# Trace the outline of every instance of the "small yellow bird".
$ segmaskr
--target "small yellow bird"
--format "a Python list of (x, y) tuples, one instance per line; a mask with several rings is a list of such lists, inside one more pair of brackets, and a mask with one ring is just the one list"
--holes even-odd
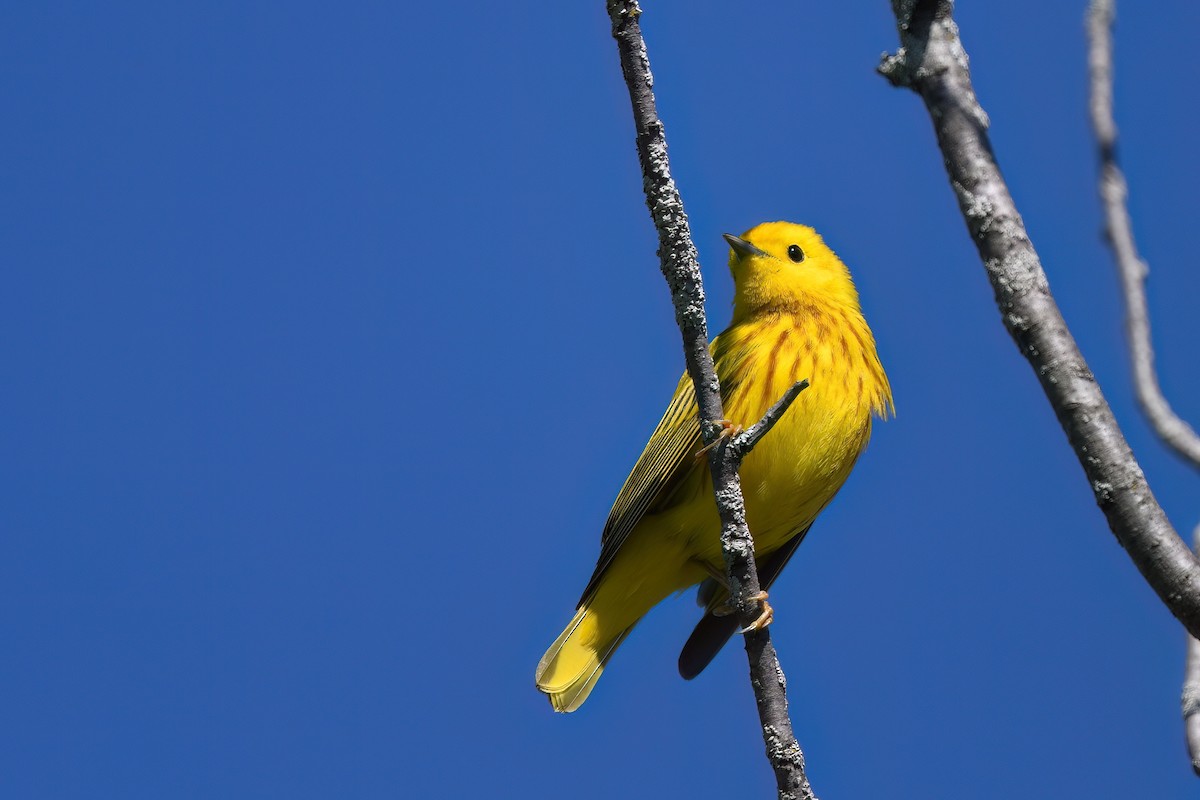
[[(808, 378), (810, 385), (743, 462), (740, 471), (748, 524), (754, 539), (762, 587), (769, 587), (802, 540), (815, 518), (840, 489), (870, 437), (873, 415), (885, 418), (893, 409), (891, 391), (847, 267), (812, 228), (785, 222), (767, 222), (738, 237), (727, 234), (735, 292), (732, 324), (710, 344), (727, 418), (746, 425), (757, 422), (794, 382)], [(737, 629), (735, 617), (721, 614), (727, 596), (717, 514), (707, 459), (695, 457), (702, 445), (693, 385), (685, 373), (672, 400), (618, 496), (604, 528), (600, 558), (571, 621), (538, 663), (535, 682), (557, 711), (574, 711), (587, 699), (608, 660), (643, 615), (669, 595), (701, 582), (699, 600), (708, 610), (680, 654), (679, 670), (686, 679), (698, 675)]]

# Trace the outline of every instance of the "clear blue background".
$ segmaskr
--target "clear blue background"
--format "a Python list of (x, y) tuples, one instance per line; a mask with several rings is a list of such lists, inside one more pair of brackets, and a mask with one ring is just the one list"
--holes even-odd
[[(197, 3), (10, 3), (0, 27), (0, 234), (4, 262), (0, 317), (0, 642), (0, 795), (7, 797), (766, 797), (773, 793), (740, 649), (732, 646), (694, 683), (676, 677), (675, 656), (698, 614), (689, 595), (666, 601), (633, 633), (581, 713), (557, 717), (531, 686), (534, 663), (565, 622), (594, 562), (603, 516), (683, 369), (681, 352), (642, 194), (628, 105), (602, 1), (582, 3)], [(872, 71), (897, 38), (887, 2), (648, 3), (644, 22), (674, 165), (706, 272), (713, 331), (728, 320), (731, 288), (720, 234), (779, 217), (815, 224), (853, 269), (895, 389), (899, 417), (886, 424), (773, 593), (794, 719), (821, 797), (1195, 797), (1178, 716), (1184, 636), (1114, 541), (1029, 369), (1006, 336), (942, 169), (924, 107)], [(1132, 400), (1114, 268), (1100, 238), (1093, 143), (1087, 126), (1083, 2), (963, 3), (958, 16), (1001, 162), (1062, 307), (1168, 514), (1187, 535), (1200, 517), (1197, 475), (1158, 445)], [(1149, 290), (1164, 390), (1184, 417), (1200, 421), (1195, 252), (1200, 6), (1180, 0), (1146, 10), (1124, 2), (1117, 37), (1117, 104), (1137, 235), (1153, 271)]]

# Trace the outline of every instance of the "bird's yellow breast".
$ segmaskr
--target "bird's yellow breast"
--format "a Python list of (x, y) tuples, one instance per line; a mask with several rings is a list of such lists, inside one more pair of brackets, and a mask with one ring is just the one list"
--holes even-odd
[[(746, 459), (740, 471), (749, 524), (759, 553), (771, 552), (812, 521), (843, 484), (870, 436), (872, 414), (886, 414), (891, 404), (890, 388), (875, 351), (873, 337), (856, 308), (810, 307), (795, 313), (760, 315), (729, 327), (713, 344), (714, 359), (722, 386), (728, 386), (724, 413), (733, 422), (747, 426), (759, 420), (793, 383), (806, 378), (810, 384)], [(711, 539), (703, 557), (719, 556), (719, 543)]]

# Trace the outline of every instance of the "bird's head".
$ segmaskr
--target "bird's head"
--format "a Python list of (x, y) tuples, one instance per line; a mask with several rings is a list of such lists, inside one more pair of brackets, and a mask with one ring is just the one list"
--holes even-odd
[(806, 226), (781, 221), (760, 224), (739, 236), (723, 234), (731, 249), (729, 264), (735, 284), (734, 320), (763, 312), (801, 311), (806, 308), (834, 305), (859, 310), (859, 299), (847, 268), (815, 230)]

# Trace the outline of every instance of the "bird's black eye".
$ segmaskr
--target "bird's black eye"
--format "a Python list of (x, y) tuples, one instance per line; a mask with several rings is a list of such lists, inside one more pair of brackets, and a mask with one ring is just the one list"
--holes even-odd
[(787, 252), (790, 259), (794, 262), (799, 263), (803, 261), (805, 257), (803, 250), (797, 244), (793, 244), (788, 247)]

